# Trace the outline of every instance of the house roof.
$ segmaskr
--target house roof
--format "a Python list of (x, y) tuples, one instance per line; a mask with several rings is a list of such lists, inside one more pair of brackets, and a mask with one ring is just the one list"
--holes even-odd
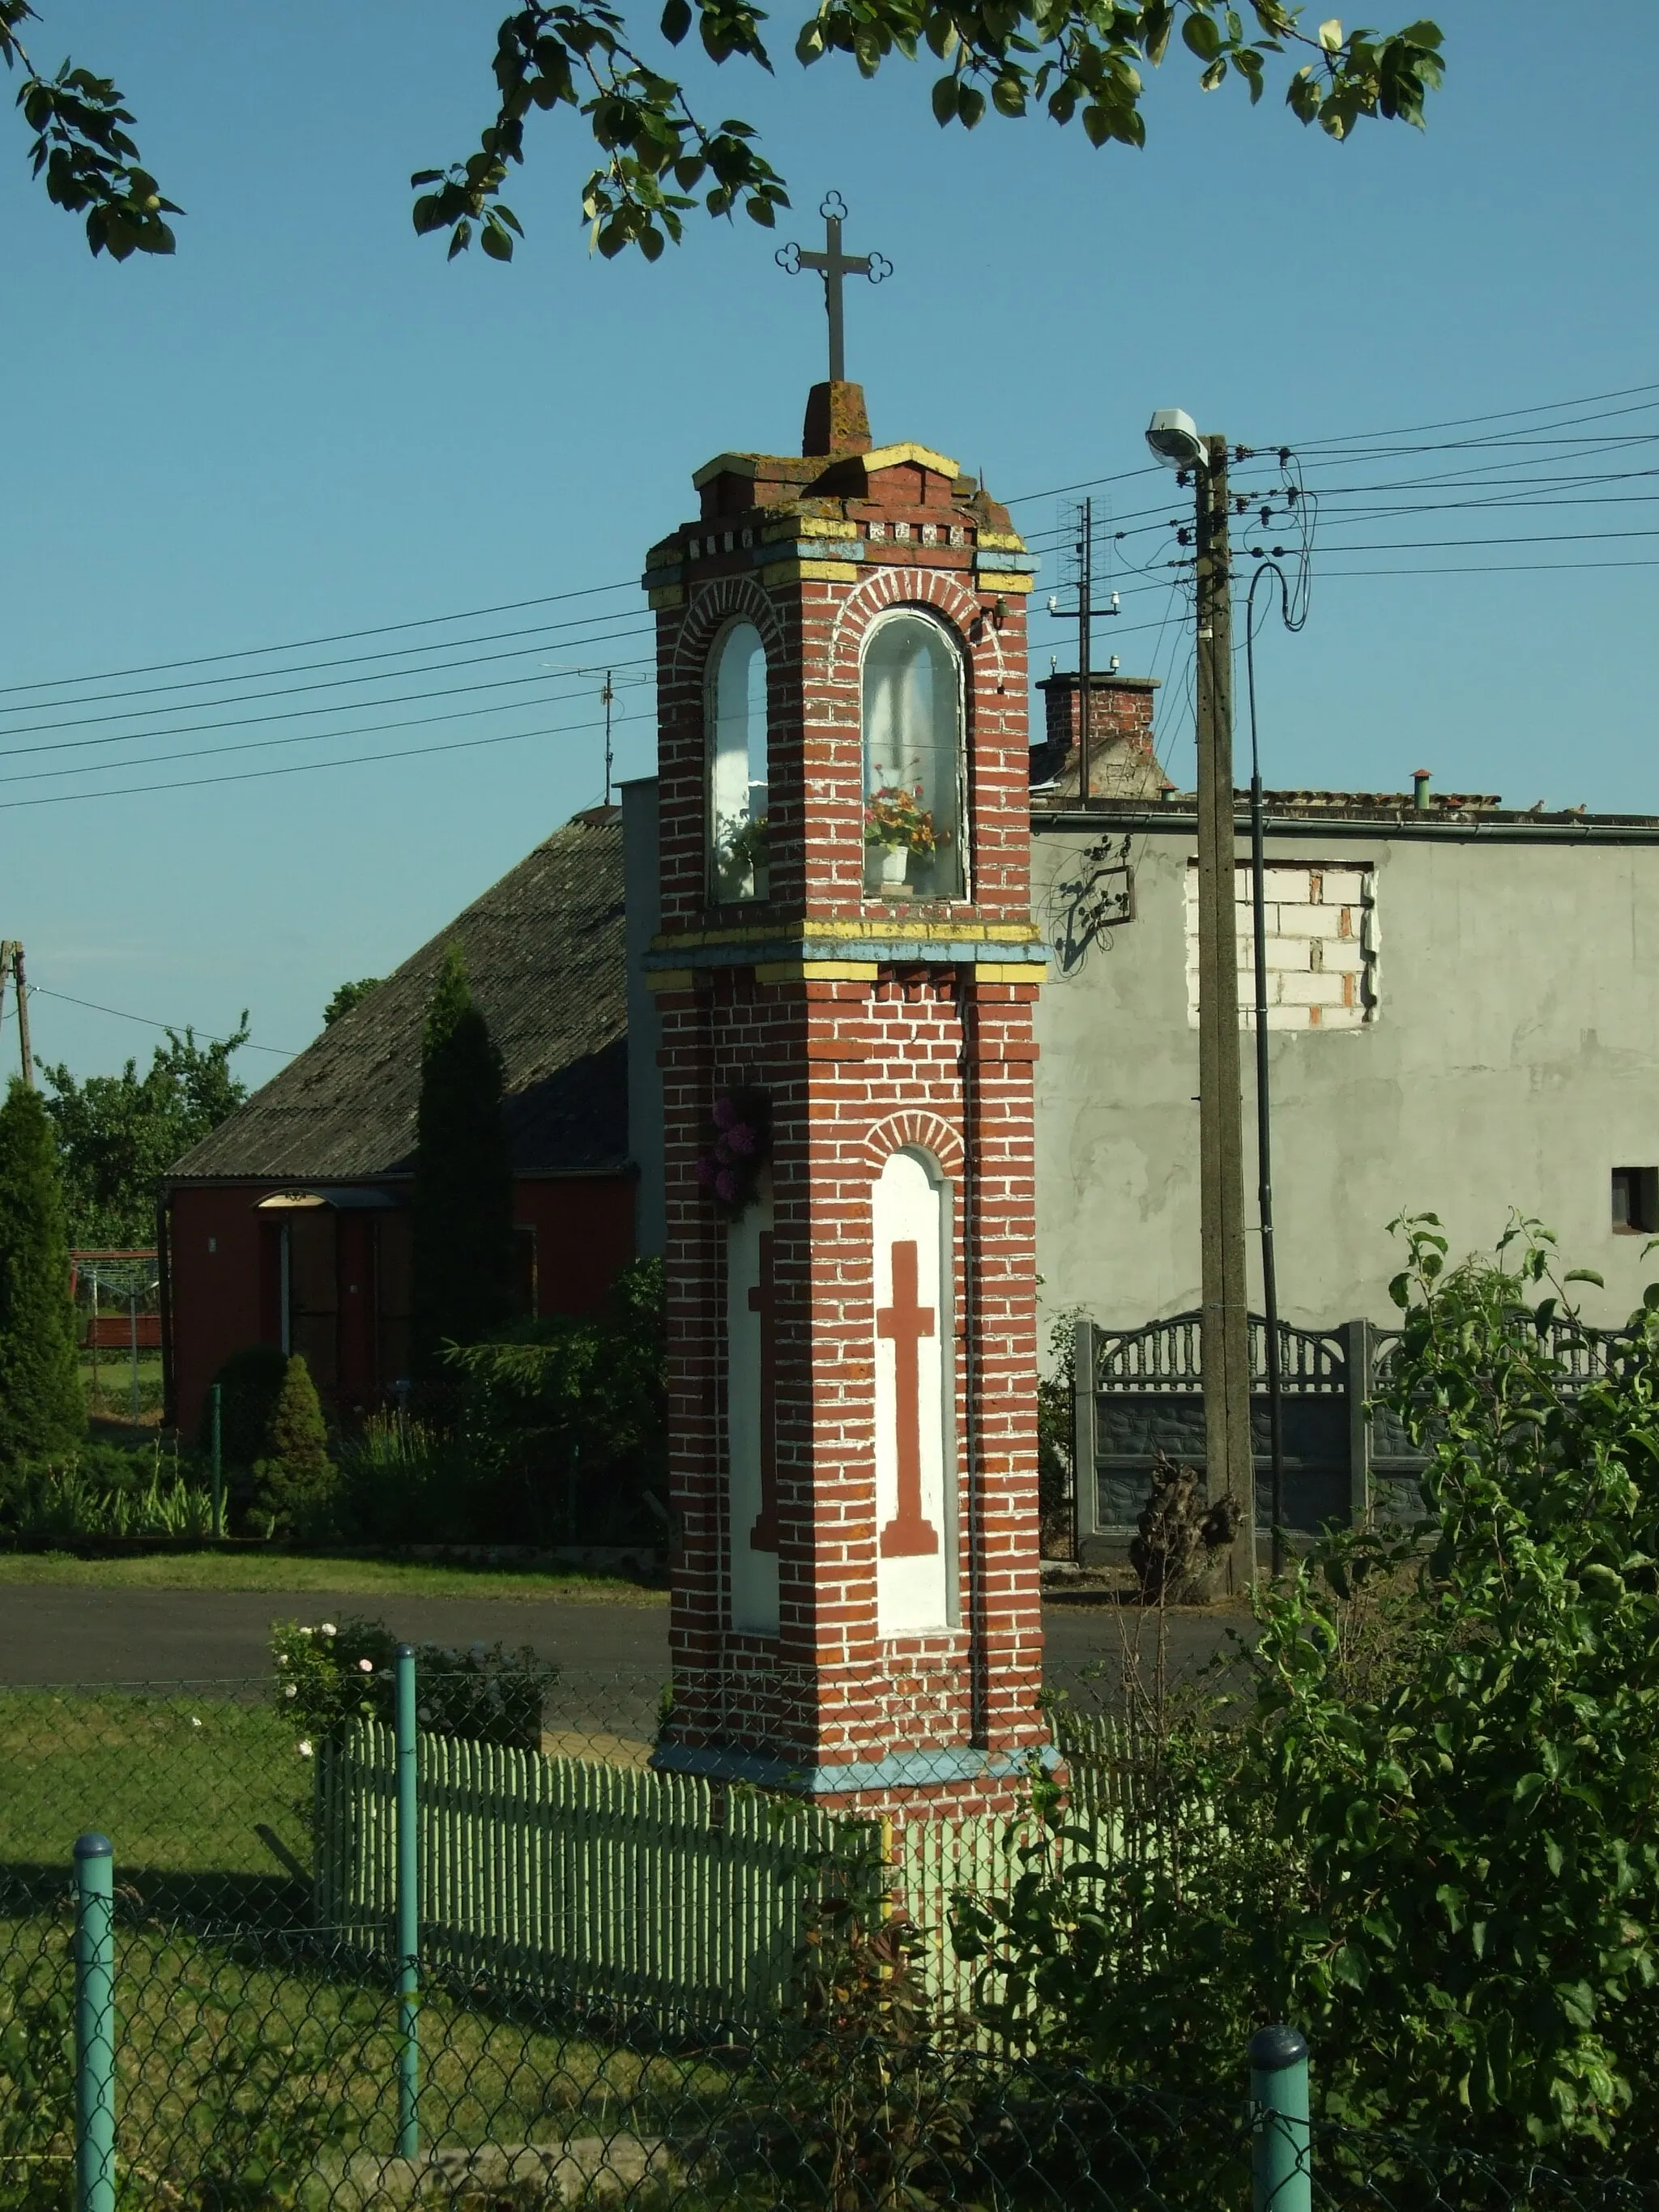
[(604, 807), (574, 817), (434, 937), (173, 1166), (169, 1178), (271, 1178), (357, 1182), (411, 1172), (424, 1020), (447, 947), (461, 949), (474, 996), (504, 1060), (507, 1124), (516, 1173), (615, 1172), (627, 1163), (626, 975), (621, 810)]

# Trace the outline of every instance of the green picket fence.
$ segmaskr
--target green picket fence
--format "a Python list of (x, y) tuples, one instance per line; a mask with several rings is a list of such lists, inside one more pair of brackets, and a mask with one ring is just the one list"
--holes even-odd
[[(876, 1900), (883, 1885), (880, 1827), (680, 1774), (538, 1753), (422, 1732), (417, 1738), (422, 1963), (427, 1974), (471, 1978), (650, 2019), (669, 2033), (719, 2026), (760, 2027), (778, 2020), (811, 1912), (830, 1882), (864, 1881)], [(320, 1923), (362, 1949), (389, 1950), (396, 1893), (395, 1732), (388, 1726), (356, 1722), (341, 1746), (319, 1747), (316, 1900)]]
[[(889, 1825), (836, 1817), (795, 1801), (605, 1759), (543, 1754), (425, 1732), (416, 1737), (422, 1967), (651, 2019), (669, 2033), (718, 2025), (759, 2028), (779, 2018), (808, 1922), (830, 1885), (863, 1888), (874, 1911), (890, 1895), (923, 1932), (919, 1969), (931, 2013), (943, 2031), (963, 2021), (972, 2008), (974, 1966), (956, 1957), (947, 1930), (953, 1894), (1005, 1890), (1018, 1875), (1028, 1827), (1000, 1817), (919, 1814)], [(341, 1745), (319, 1747), (316, 1905), (319, 1923), (362, 1950), (391, 1949), (396, 1887), (395, 1731), (377, 1722), (358, 1721)], [(1056, 1732), (1079, 1807), (1094, 1823), (1094, 1857), (1115, 1856), (1133, 1848), (1130, 1767), (1115, 1722), (1062, 1714)]]

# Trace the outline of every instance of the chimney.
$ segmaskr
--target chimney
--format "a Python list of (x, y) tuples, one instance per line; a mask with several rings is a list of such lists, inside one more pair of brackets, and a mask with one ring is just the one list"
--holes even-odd
[[(1153, 745), (1153, 707), (1159, 680), (1096, 670), (1090, 678), (1090, 797), (1118, 799), (1158, 799), (1173, 787), (1158, 766)], [(1046, 701), (1046, 742), (1032, 754), (1032, 781), (1050, 787), (1055, 797), (1078, 796), (1081, 688), (1077, 672), (1061, 671), (1038, 684)]]

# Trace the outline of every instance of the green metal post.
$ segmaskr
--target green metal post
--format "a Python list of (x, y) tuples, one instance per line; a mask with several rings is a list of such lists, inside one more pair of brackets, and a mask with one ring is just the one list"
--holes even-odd
[(412, 2160), (418, 2153), (419, 2045), (418, 2041), (419, 1942), (420, 1927), (416, 1656), (413, 1646), (399, 1645), (396, 1662), (396, 1936), (398, 1965), (399, 2022), (398, 2156)]
[(86, 1832), (73, 1845), (77, 1899), (76, 1937), (75, 2081), (76, 2130), (76, 2212), (115, 2212), (115, 2061), (113, 2002), (112, 1847), (106, 1836)]
[(1249, 2046), (1253, 2113), (1254, 2212), (1312, 2212), (1308, 2050), (1304, 2038), (1295, 2028), (1276, 2025), (1256, 2032)]
[(224, 1534), (222, 1438), (222, 1385), (216, 1382), (210, 1388), (211, 1465), (212, 1499), (212, 1529), (215, 1539), (222, 1539)]

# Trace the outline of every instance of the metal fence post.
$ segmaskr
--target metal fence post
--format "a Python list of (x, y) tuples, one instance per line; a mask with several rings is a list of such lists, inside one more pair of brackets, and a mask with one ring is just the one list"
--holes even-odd
[(419, 2070), (418, 2016), (420, 1914), (419, 1882), (420, 1866), (416, 1656), (413, 1646), (399, 1645), (396, 1659), (395, 1741), (396, 1745), (396, 1937), (398, 1973), (398, 2120), (397, 2154), (402, 2159), (417, 2156)]
[(1285, 2026), (1271, 2026), (1255, 2033), (1249, 2046), (1253, 2124), (1254, 2212), (1312, 2212), (1310, 2140), (1310, 2136), (1308, 2045), (1299, 2031)]
[(222, 1385), (216, 1382), (210, 1386), (211, 1476), (212, 1493), (212, 1532), (215, 1539), (222, 1539), (224, 1534), (222, 1438)]
[(73, 1851), (76, 1886), (75, 2040), (76, 2212), (115, 2212), (115, 2064), (113, 2001), (112, 1847), (106, 1836), (87, 1832), (77, 1838)]

